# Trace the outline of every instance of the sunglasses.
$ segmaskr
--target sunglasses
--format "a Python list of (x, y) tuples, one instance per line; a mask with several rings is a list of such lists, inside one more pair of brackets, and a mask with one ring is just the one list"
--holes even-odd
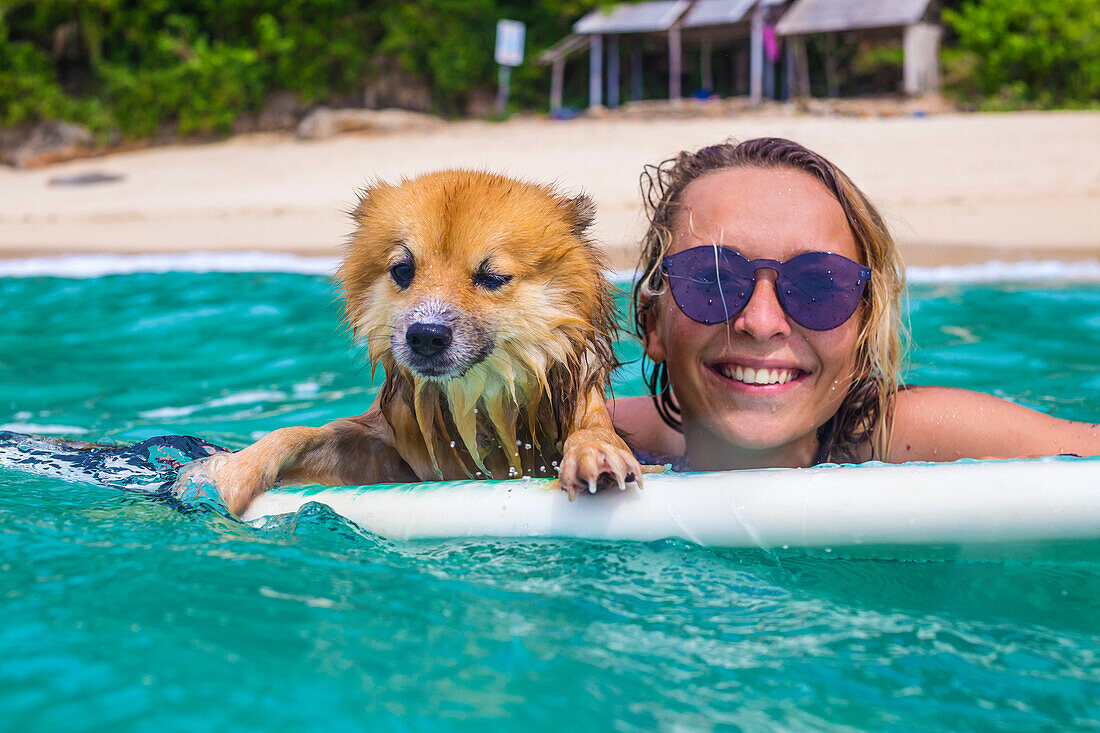
[(826, 252), (807, 252), (785, 262), (769, 259), (749, 260), (730, 248), (703, 245), (663, 258), (662, 268), (668, 277), (671, 293), (680, 310), (693, 321), (709, 325), (726, 322), (740, 313), (751, 298), (756, 284), (756, 273), (763, 268), (776, 272), (776, 293), (781, 306), (794, 322), (810, 330), (823, 331), (839, 327), (854, 314), (872, 273), (871, 269), (840, 255)]

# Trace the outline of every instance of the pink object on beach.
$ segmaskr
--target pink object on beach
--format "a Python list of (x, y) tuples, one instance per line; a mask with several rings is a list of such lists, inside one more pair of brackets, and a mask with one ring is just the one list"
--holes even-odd
[(763, 44), (765, 52), (769, 60), (774, 63), (779, 60), (779, 46), (775, 26), (766, 24), (763, 28)]

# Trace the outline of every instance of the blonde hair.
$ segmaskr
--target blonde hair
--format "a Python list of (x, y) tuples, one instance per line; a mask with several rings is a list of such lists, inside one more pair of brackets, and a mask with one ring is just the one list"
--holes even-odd
[[(900, 302), (904, 286), (904, 270), (893, 239), (876, 208), (848, 176), (825, 158), (790, 140), (779, 138), (758, 138), (739, 143), (727, 142), (680, 154), (655, 165), (646, 165), (640, 182), (649, 225), (643, 239), (639, 270), (642, 274), (632, 289), (633, 328), (644, 344), (647, 337), (646, 323), (657, 296), (666, 290), (661, 263), (671, 246), (673, 226), (684, 190), (690, 183), (712, 172), (739, 167), (795, 169), (807, 173), (822, 183), (834, 196), (844, 211), (861, 259), (874, 272), (865, 295), (861, 326), (856, 347), (856, 362), (850, 385), (837, 413), (818, 430), (823, 455), (834, 461), (856, 460), (859, 448), (869, 441), (873, 457), (885, 460), (892, 420), (891, 405), (900, 385), (903, 329)], [(671, 426), (681, 431), (680, 410), (670, 388), (667, 366), (659, 363), (648, 369), (643, 355), (643, 373), (660, 415)]]

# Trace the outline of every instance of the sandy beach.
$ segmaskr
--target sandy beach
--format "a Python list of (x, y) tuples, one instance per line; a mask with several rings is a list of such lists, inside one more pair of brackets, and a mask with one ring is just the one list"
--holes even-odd
[[(893, 229), (908, 264), (920, 265), (1030, 259), (1086, 260), (1100, 257), (1100, 112), (961, 114), (868, 119), (768, 113), (719, 118), (638, 120), (585, 118), (564, 122), (542, 119), (519, 119), (503, 123), (456, 122), (434, 131), (368, 135), (348, 134), (323, 141), (301, 142), (288, 135), (250, 135), (215, 143), (154, 148), (65, 163), (29, 172), (0, 168), (0, 259), (97, 252), (132, 253), (229, 250), (264, 250), (323, 256), (337, 254), (350, 227), (346, 215), (356, 188), (375, 177), (387, 179), (444, 167), (482, 167), (531, 179), (556, 182), (567, 192), (587, 191), (599, 205), (595, 236), (606, 246), (616, 267), (631, 267), (643, 223), (637, 177), (643, 166), (687, 149), (726, 139), (773, 135), (792, 138), (833, 159), (877, 202)], [(93, 172), (123, 176), (121, 180), (80, 186), (51, 185), (50, 180)]]

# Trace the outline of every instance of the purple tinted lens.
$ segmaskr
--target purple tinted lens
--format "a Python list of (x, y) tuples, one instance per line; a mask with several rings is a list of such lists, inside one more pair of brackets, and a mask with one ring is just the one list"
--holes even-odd
[(665, 258), (664, 267), (669, 280), (671, 293), (680, 310), (691, 319), (707, 325), (722, 323), (737, 315), (744, 307), (750, 298), (754, 287), (754, 274), (749, 267), (749, 261), (729, 248), (701, 246), (693, 248)]
[(664, 264), (673, 298), (683, 313), (693, 320), (708, 325), (722, 323), (737, 315), (752, 297), (757, 268), (774, 269), (777, 273), (776, 287), (780, 304), (795, 322), (810, 330), (829, 330), (842, 324), (854, 314), (871, 273), (870, 269), (839, 255), (822, 252), (804, 253), (783, 264), (773, 260), (748, 260), (731, 249), (723, 247), (701, 246), (664, 258)]
[(854, 314), (871, 273), (870, 269), (839, 255), (821, 252), (812, 252), (800, 255), (784, 263), (780, 269), (776, 282), (778, 298), (783, 308), (797, 323), (811, 330), (830, 330), (843, 324)]

